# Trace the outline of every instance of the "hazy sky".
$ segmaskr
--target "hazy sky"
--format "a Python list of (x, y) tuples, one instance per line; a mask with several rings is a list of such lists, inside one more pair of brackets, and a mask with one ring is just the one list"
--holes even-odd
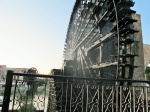
[[(63, 56), (63, 52), (66, 35), (70, 17), (75, 0), (0, 0), (0, 65), (7, 65), (7, 67), (14, 67), (25, 68), (36, 67), (40, 73), (48, 74), (52, 68), (60, 68), (62, 64)], [(133, 8), (140, 14), (142, 18), (143, 38), (144, 43), (150, 44), (150, 39), (149, 35), (150, 33), (149, 28), (150, 30), (150, 24), (149, 22), (150, 18), (149, 14), (150, 8), (149, 3), (150, 5), (150, 0), (135, 0), (136, 4)]]

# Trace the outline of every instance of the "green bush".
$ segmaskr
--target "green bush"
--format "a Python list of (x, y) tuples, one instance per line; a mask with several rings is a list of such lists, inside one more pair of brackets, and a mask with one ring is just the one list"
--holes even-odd
[(150, 80), (150, 73), (148, 73), (147, 75), (146, 73), (147, 80)]
[(33, 104), (26, 104), (28, 105), (24, 104), (19, 110), (18, 112), (35, 112), (35, 109)]
[(147, 65), (145, 72), (147, 74), (149, 74), (150, 72), (150, 67), (148, 66)]

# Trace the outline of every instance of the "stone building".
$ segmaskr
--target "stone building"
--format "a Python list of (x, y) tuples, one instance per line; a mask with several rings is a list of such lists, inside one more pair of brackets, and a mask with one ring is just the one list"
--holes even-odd
[(6, 65), (0, 65), (0, 81), (3, 81), (5, 79), (7, 72), (7, 70)]
[[(7, 68), (7, 70), (11, 70), (16, 73), (26, 73), (28, 70), (28, 68)], [(21, 81), (23, 77), (15, 76), (14, 77), (14, 81), (15, 79), (19, 80), (21, 77)]]
[[(7, 65), (0, 65), (0, 81), (4, 81), (6, 78), (7, 70), (11, 70), (15, 72), (16, 73), (26, 73), (27, 72), (29, 68), (10, 68), (5, 66)], [(14, 79), (19, 79), (19, 77), (17, 76), (15, 76)]]

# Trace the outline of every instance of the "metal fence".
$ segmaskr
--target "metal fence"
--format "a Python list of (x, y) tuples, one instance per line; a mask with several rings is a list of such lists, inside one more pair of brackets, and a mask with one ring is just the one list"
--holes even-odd
[[(8, 71), (5, 89), (4, 94), (4, 98), (2, 108), (2, 112), (7, 112), (11, 110), (13, 112), (149, 112), (150, 110), (150, 90), (149, 86), (146, 86), (150, 81), (140, 80), (118, 79), (119, 80), (114, 79), (94, 78), (73, 77), (48, 75), (25, 74), (13, 73), (12, 71)], [(19, 79), (13, 81), (13, 76), (17, 76), (15, 75), (19, 76)]]

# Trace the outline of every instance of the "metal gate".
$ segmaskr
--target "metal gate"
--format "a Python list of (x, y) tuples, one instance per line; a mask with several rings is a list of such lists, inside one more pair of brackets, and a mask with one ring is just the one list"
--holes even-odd
[[(4, 94), (4, 98), (2, 108), (2, 112), (10, 112), (8, 111), (17, 112), (149, 112), (150, 89), (149, 86), (146, 86), (147, 83), (150, 83), (150, 81), (140, 80), (119, 79), (119, 80), (114, 79), (96, 78), (74, 77), (63, 76), (57, 75), (45, 75), (29, 74), (25, 74), (13, 73), (12, 71), (8, 71), (7, 76)], [(120, 82), (127, 83), (131, 84), (127, 86), (122, 86)], [(16, 80), (13, 80), (14, 75), (20, 77)]]

